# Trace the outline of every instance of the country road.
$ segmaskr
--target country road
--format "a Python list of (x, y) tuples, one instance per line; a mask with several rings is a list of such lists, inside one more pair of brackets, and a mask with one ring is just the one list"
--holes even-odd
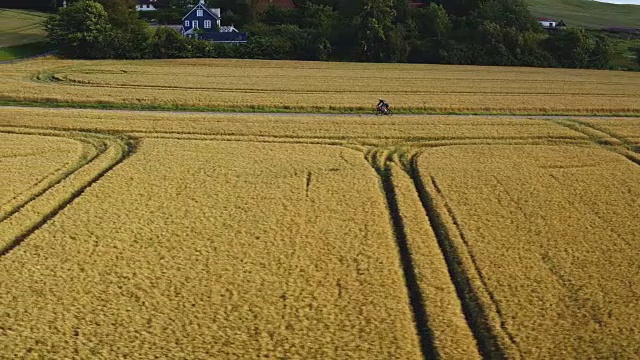
[[(0, 108), (7, 109), (29, 109), (34, 108), (45, 109), (55, 111), (98, 111), (123, 113), (134, 113), (141, 114), (145, 113), (168, 114), (216, 115), (266, 116), (289, 117), (319, 116), (324, 117), (378, 117), (372, 113), (371, 114), (363, 113), (328, 113), (296, 112), (263, 112), (219, 111), (200, 111), (178, 110), (159, 110), (147, 109), (141, 110), (135, 109), (103, 109), (89, 108), (32, 106), (0, 105)], [(534, 119), (560, 119), (569, 118), (592, 119), (603, 119), (620, 117), (623, 118), (640, 118), (640, 115), (636, 116), (608, 116), (576, 115), (526, 115), (516, 114), (512, 115), (508, 114), (426, 114), (394, 114), (389, 118), (404, 117), (453, 118), (511, 118)]]

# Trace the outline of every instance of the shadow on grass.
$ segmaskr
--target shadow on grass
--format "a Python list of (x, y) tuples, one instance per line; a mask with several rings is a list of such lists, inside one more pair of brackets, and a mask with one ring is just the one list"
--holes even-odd
[(35, 42), (31, 43), (0, 48), (0, 61), (11, 61), (31, 57), (52, 51), (53, 49), (52, 45), (46, 42)]

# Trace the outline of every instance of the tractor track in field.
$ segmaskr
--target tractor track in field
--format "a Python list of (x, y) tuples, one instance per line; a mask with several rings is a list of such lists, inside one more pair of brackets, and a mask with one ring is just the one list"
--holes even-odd
[[(17, 129), (0, 128), (0, 134), (13, 134), (31, 136), (43, 136), (57, 138), (71, 139), (83, 144), (86, 147), (76, 162), (72, 161), (65, 163), (43, 177), (33, 184), (27, 189), (15, 195), (3, 204), (0, 204), (0, 209), (6, 209), (0, 212), (0, 223), (18, 212), (30, 202), (36, 199), (47, 191), (79, 169), (83, 166), (92, 161), (103, 153), (104, 149), (88, 139), (81, 136), (69, 136), (70, 134), (62, 132), (27, 132)], [(87, 151), (87, 147), (94, 150), (91, 152)], [(33, 154), (36, 156), (40, 154)]]
[[(0, 259), (8, 254), (39, 229), (70, 205), (88, 189), (114, 168), (129, 157), (136, 150), (137, 142), (133, 139), (94, 133), (83, 133), (89, 138), (94, 137), (97, 154), (63, 176), (54, 183), (23, 204), (0, 223), (0, 229), (7, 228), (0, 232)], [(26, 209), (26, 215), (22, 214)]]
[[(437, 238), (438, 244), (445, 258), (450, 276), (462, 305), (464, 316), (478, 343), (478, 348), (483, 358), (490, 359), (497, 358), (524, 357), (523, 353), (516, 338), (509, 329), (497, 298), (486, 282), (468, 243), (466, 236), (455, 214), (454, 210), (448, 202), (436, 179), (428, 174), (421, 174), (416, 161), (421, 153), (428, 148), (446, 146), (469, 145), (513, 145), (507, 140), (497, 140), (491, 143), (485, 143), (474, 141), (467, 144), (454, 142), (447, 144), (412, 144), (416, 148), (408, 154), (409, 160), (402, 164), (405, 171), (414, 182), (415, 189)], [(569, 141), (565, 140), (554, 145), (588, 144), (598, 146), (607, 151), (621, 155), (636, 165), (640, 165), (640, 158), (638, 151), (633, 148), (633, 144), (605, 129), (575, 120), (556, 121), (552, 122), (585, 135), (588, 139)], [(536, 139), (528, 139), (534, 141), (530, 145), (549, 145), (553, 142), (535, 142)], [(603, 136), (596, 137), (587, 130), (599, 131)], [(610, 139), (617, 140), (618, 144), (609, 144)], [(525, 145), (528, 141), (524, 140), (518, 145)], [(442, 206), (438, 207), (434, 201), (440, 202)], [(394, 209), (390, 208), (392, 218)]]
[[(76, 188), (70, 195), (7, 246), (3, 247), (0, 241), (0, 258), (9, 253), (32, 234), (54, 217), (111, 170), (134, 153), (139, 140), (145, 138), (165, 138), (185, 140), (302, 144), (313, 144), (351, 148), (358, 147), (378, 176), (383, 195), (385, 199), (402, 269), (410, 307), (413, 315), (423, 357), (427, 359), (438, 359), (442, 357), (435, 343), (433, 330), (429, 325), (429, 315), (417, 278), (415, 260), (412, 256), (406, 232), (397, 201), (397, 192), (388, 168), (391, 163), (396, 163), (410, 176), (425, 213), (425, 217), (431, 225), (446, 263), (448, 273), (461, 303), (464, 317), (478, 344), (478, 350), (483, 358), (506, 358), (512, 355), (523, 357), (517, 340), (509, 330), (495, 296), (487, 284), (474, 258), (464, 233), (454, 212), (434, 177), (427, 174), (421, 174), (417, 164), (418, 158), (424, 149), (437, 146), (482, 145), (595, 144), (625, 157), (640, 166), (640, 155), (623, 139), (578, 119), (607, 119), (607, 116), (551, 115), (480, 115), (430, 114), (398, 114), (389, 119), (410, 117), (470, 119), (479, 118), (543, 119), (586, 136), (582, 138), (557, 136), (539, 137), (532, 136), (507, 138), (458, 138), (442, 139), (404, 136), (392, 137), (368, 137), (292, 136), (223, 134), (187, 132), (137, 131), (117, 131), (127, 137), (121, 156), (113, 160), (81, 186)], [(294, 117), (314, 116), (334, 118), (376, 118), (371, 114), (364, 114), (260, 112), (186, 111), (70, 108), (58, 107), (45, 107), (52, 111), (97, 111), (138, 114), (171, 114)], [(109, 136), (107, 131), (58, 129), (64, 131)], [(307, 194), (313, 178), (308, 172), (305, 182)], [(395, 145), (374, 144), (369, 142), (398, 141)], [(585, 127), (599, 132), (603, 135), (595, 138)], [(619, 145), (603, 143), (607, 138), (616, 139)], [(29, 109), (33, 107), (15, 106), (0, 106), (12, 109)], [(434, 206), (434, 200), (443, 203), (442, 207)], [(28, 129), (41, 129), (34, 126), (23, 126)], [(636, 155), (625, 155), (624, 151), (628, 151)], [(403, 147), (411, 150), (403, 154)]]
[[(412, 255), (406, 230), (397, 199), (398, 195), (390, 171), (391, 164), (398, 165), (409, 177), (413, 182), (413, 187), (421, 203), (426, 218), (436, 236), (437, 244), (446, 264), (449, 278), (461, 303), (464, 318), (477, 343), (479, 355), (486, 359), (504, 359), (514, 355), (522, 358), (522, 352), (515, 337), (510, 331), (505, 323), (505, 318), (475, 259), (459, 222), (434, 178), (429, 177), (433, 186), (427, 186), (421, 176), (417, 163), (418, 158), (425, 147), (420, 147), (406, 152), (401, 147), (393, 149), (382, 147), (374, 147), (365, 153), (365, 158), (378, 175), (386, 202), (390, 220), (397, 246), (410, 304), (413, 313), (416, 329), (420, 342), (422, 354), (425, 359), (438, 359), (442, 357), (437, 346), (433, 330), (429, 325), (431, 316), (425, 306), (425, 295), (417, 279), (417, 269)], [(444, 209), (440, 209), (434, 203), (436, 196), (444, 205)], [(454, 240), (451, 232), (455, 232), (461, 241)], [(453, 229), (446, 225), (447, 219), (454, 224)]]
[[(624, 157), (629, 161), (636, 165), (640, 166), (640, 146), (638, 146), (624, 138), (608, 130), (601, 127), (574, 119), (567, 119), (565, 120), (555, 120), (554, 123), (572, 130), (583, 134), (588, 137), (589, 141), (594, 144), (599, 146), (605, 150), (615, 153)], [(599, 138), (595, 137), (593, 133), (594, 132), (603, 134), (604, 136)], [(611, 144), (611, 139), (614, 140), (615, 144)]]
[[(501, 338), (505, 339), (521, 358), (522, 352), (515, 338), (506, 325), (504, 315), (495, 296), (488, 285), (473, 253), (466, 235), (454, 211), (434, 176), (430, 175), (427, 184), (420, 173), (417, 163), (420, 151), (411, 158), (411, 165), (408, 171), (421, 201), (427, 217), (432, 225), (439, 246), (446, 261), (450, 276), (462, 305), (463, 312), (466, 320), (476, 339), (480, 352), (485, 359), (507, 359), (509, 351)], [(492, 327), (492, 318), (497, 318), (498, 326)], [(440, 201), (443, 206), (439, 209), (435, 201)], [(448, 226), (445, 222), (449, 222), (454, 226)], [(454, 233), (458, 239), (454, 239)]]
[(436, 347), (432, 330), (429, 324), (428, 314), (424, 304), (424, 298), (417, 279), (416, 269), (409, 246), (404, 223), (401, 216), (397, 200), (397, 196), (395, 188), (387, 166), (388, 161), (388, 156), (383, 149), (375, 149), (364, 155), (378, 175), (380, 183), (387, 207), (391, 224), (397, 247), (410, 305), (414, 319), (416, 331), (420, 343), (421, 353), (425, 359), (440, 359), (441, 357)]

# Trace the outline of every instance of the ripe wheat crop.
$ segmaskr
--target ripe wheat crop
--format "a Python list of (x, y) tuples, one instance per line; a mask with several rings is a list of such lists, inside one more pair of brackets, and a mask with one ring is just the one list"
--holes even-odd
[(4, 218), (6, 214), (21, 205), (35, 193), (40, 192), (42, 187), (50, 181), (54, 181), (63, 172), (79, 160), (82, 150), (82, 143), (70, 139), (33, 134), (3, 133), (0, 127), (0, 184), (0, 219)]
[(399, 210), (399, 216), (404, 226), (408, 247), (412, 257), (417, 279), (427, 317), (427, 321), (431, 334), (434, 350), (440, 357), (450, 359), (480, 359), (477, 344), (464, 317), (459, 299), (452, 283), (441, 251), (430, 223), (426, 217), (422, 206), (410, 177), (397, 166), (391, 166), (388, 170), (395, 189), (395, 197)]
[[(14, 189), (13, 196), (9, 193), (6, 202), (0, 204), (0, 253), (8, 252), (45, 221), (71, 202), (88, 185), (125, 156), (128, 150), (128, 145), (118, 138), (113, 136), (91, 135), (42, 130), (38, 131), (24, 129), (22, 134), (13, 132), (0, 134), (8, 139), (4, 144), (6, 157), (0, 159), (0, 168), (5, 171), (0, 179), (0, 188)], [(43, 171), (52, 170), (43, 175)], [(24, 152), (33, 150), (31, 154)]]
[(426, 118), (418, 116), (383, 118), (368, 116), (357, 117), (298, 115), (293, 114), (282, 116), (265, 114), (253, 115), (220, 114), (216, 115), (151, 112), (126, 112), (90, 110), (67, 110), (28, 108), (0, 108), (0, 124), (15, 126), (28, 126), (35, 123), (41, 126), (74, 130), (89, 130), (99, 132), (117, 131), (135, 134), (140, 137), (182, 134), (186, 136), (205, 135), (215, 135), (227, 138), (252, 138), (269, 137), (281, 140), (311, 141), (316, 139), (350, 141), (367, 140), (373, 143), (386, 142), (458, 139), (493, 139), (497, 140), (516, 139), (587, 139), (584, 134), (545, 120), (535, 119), (477, 117), (471, 121), (467, 116)]
[(440, 212), (450, 219), (442, 222), (447, 227), (451, 244), (462, 260), (458, 270), (473, 283), (474, 299), (481, 303), (491, 332), (507, 357), (544, 358), (559, 356), (566, 358), (614, 357), (633, 358), (640, 352), (638, 297), (640, 278), (636, 270), (640, 247), (640, 223), (634, 219), (640, 210), (640, 172), (638, 166), (617, 154), (594, 147), (492, 145), (488, 146), (456, 146), (425, 150), (420, 157), (419, 167), (422, 178), (440, 206)]
[(134, 156), (111, 172), (0, 262), (1, 304), (12, 303), (0, 313), (0, 323), (10, 325), (11, 331), (4, 336), (3, 354), (57, 354), (62, 357), (148, 357), (183, 354), (191, 358), (219, 358), (271, 356), (305, 358), (421, 358), (383, 199), (378, 191), (375, 173), (355, 150), (301, 144), (252, 144), (166, 139), (144, 141)]
[(42, 59), (23, 63), (3, 66), (0, 70), (0, 79), (5, 85), (0, 91), (0, 99), (16, 102), (63, 103), (91, 105), (168, 108), (291, 110), (367, 111), (371, 109), (379, 97), (385, 97), (396, 110), (442, 112), (617, 114), (640, 114), (640, 74), (622, 72), (578, 70), (394, 64), (363, 64), (281, 61), (220, 60), (96, 61), (89, 62)]
[(604, 119), (594, 119), (582, 120), (581, 122), (594, 127), (621, 139), (627, 139), (631, 140), (640, 138), (640, 118), (631, 118), (627, 119), (617, 119), (614, 121), (607, 121)]
[[(619, 119), (413, 116), (393, 117), (358, 116), (203, 114), (0, 107), (0, 190), (3, 203), (21, 193), (24, 198), (0, 224), (0, 357), (119, 358), (391, 358), (414, 359), (429, 357), (472, 359), (498, 357), (631, 358), (640, 351), (636, 293), (640, 282), (636, 273), (640, 233), (635, 217), (640, 209), (640, 156), (632, 151), (638, 132), (636, 119)], [(40, 86), (61, 89), (45, 81)]]

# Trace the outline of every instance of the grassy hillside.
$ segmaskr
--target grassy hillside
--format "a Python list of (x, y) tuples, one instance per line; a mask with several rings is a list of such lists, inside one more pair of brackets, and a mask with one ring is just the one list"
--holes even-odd
[(10, 60), (29, 56), (47, 51), (49, 47), (45, 44), (45, 40), (46, 33), (43, 27), (43, 23), (46, 18), (46, 14), (32, 11), (12, 10), (0, 9), (0, 60)]
[(14, 10), (10, 10), (0, 9), (0, 48), (19, 45), (36, 42), (43, 41), (46, 34), (43, 28), (43, 23), (46, 18), (46, 14), (37, 12)]
[(550, 17), (558, 20), (563, 19), (568, 26), (579, 26), (596, 28), (622, 26), (627, 27), (640, 27), (640, 6), (636, 5), (622, 5), (603, 3), (591, 0), (528, 0), (532, 14), (539, 17)]

